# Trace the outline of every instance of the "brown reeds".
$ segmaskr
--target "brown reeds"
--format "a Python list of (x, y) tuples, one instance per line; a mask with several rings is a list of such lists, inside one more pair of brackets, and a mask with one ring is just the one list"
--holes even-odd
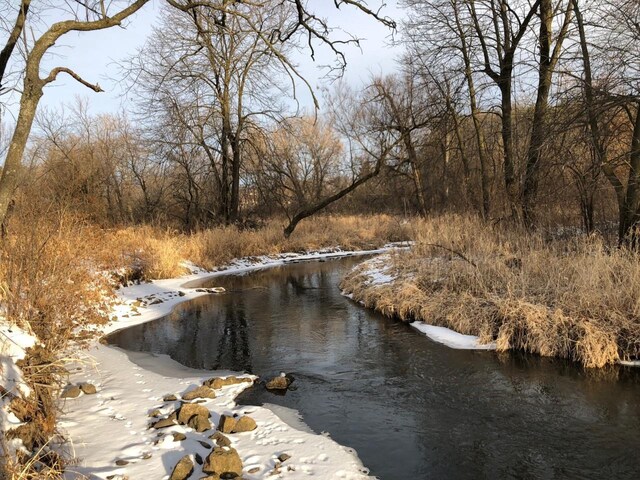
[(487, 224), (475, 218), (459, 216), (446, 216), (417, 223), (415, 231), (417, 243), (411, 251), (387, 256), (387, 273), (396, 276), (395, 282), (383, 284), (372, 283), (366, 264), (356, 269), (343, 281), (342, 288), (355, 299), (387, 315), (410, 321), (416, 320), (447, 327), (464, 334), (478, 335), (481, 342), (495, 341), (498, 350), (520, 350), (546, 356), (568, 358), (588, 367), (602, 367), (619, 361), (640, 358), (640, 258), (636, 253), (620, 249), (609, 249), (598, 236), (556, 240), (545, 239), (541, 235), (509, 230)]

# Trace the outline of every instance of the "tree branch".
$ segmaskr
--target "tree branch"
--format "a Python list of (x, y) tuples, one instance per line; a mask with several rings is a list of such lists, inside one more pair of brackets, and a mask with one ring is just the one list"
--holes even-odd
[(92, 84), (84, 80), (80, 76), (70, 69), (65, 67), (55, 67), (50, 73), (43, 81), (45, 85), (54, 81), (55, 81), (59, 73), (66, 73), (78, 82), (90, 89), (96, 92), (105, 92), (98, 84)]

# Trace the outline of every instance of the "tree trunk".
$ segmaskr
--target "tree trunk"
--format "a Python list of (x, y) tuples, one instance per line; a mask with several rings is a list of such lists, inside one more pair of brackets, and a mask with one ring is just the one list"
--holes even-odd
[(512, 93), (511, 70), (501, 73), (501, 78), (499, 82), (499, 86), (501, 93), (501, 133), (503, 145), (503, 163), (505, 188), (512, 216), (517, 220), (521, 220), (521, 213), (519, 209), (520, 192), (519, 183), (516, 177), (516, 173), (514, 157), (513, 136), (512, 103)]
[(638, 234), (637, 229), (640, 218), (640, 102), (636, 106), (636, 114), (632, 141), (632, 145), (629, 157), (629, 168), (625, 200), (620, 216), (621, 222), (620, 229), (620, 242), (629, 242), (635, 249), (637, 242), (637, 238)]
[(19, 114), (0, 178), (0, 224), (3, 224), (10, 203), (12, 199), (18, 182), (18, 178), (24, 152), (32, 126), (36, 112), (38, 103), (43, 93), (42, 81), (38, 78), (33, 80), (30, 76), (26, 76), (24, 82), (24, 90), (21, 97)]
[(424, 217), (427, 215), (427, 205), (425, 197), (421, 171), (418, 164), (417, 153), (413, 144), (410, 131), (404, 131), (402, 134), (412, 171), (412, 175), (419, 205), (420, 215)]
[(551, 0), (542, 0), (540, 4), (539, 61), (537, 96), (534, 111), (532, 127), (523, 184), (522, 203), (523, 220), (526, 227), (531, 227), (534, 221), (533, 216), (533, 208), (538, 188), (537, 175), (541, 158), (541, 152), (545, 137), (546, 115), (548, 107), (548, 99), (551, 86), (552, 76), (551, 43), (553, 14)]
[(353, 191), (366, 182), (378, 175), (381, 169), (383, 161), (378, 159), (375, 169), (371, 172), (362, 176), (350, 184), (349, 186), (330, 196), (320, 200), (315, 204), (307, 207), (295, 214), (283, 231), (285, 238), (289, 238), (300, 221), (311, 216), (325, 208), (332, 203), (342, 198)]
[(562, 45), (567, 32), (571, 16), (571, 4), (568, 3), (562, 26), (558, 34), (555, 46), (552, 52), (553, 31), (553, 6), (551, 0), (540, 0), (540, 21), (539, 44), (540, 55), (538, 75), (538, 88), (526, 165), (523, 187), (522, 210), (525, 227), (530, 227), (534, 224), (533, 210), (538, 188), (538, 173), (542, 154), (542, 150), (547, 132), (546, 120), (553, 73), (561, 52)]
[(238, 220), (239, 216), (240, 181), (241, 154), (240, 147), (240, 143), (238, 139), (238, 134), (236, 133), (232, 139), (231, 144), (233, 156), (232, 163), (231, 195), (229, 219), (230, 223), (234, 223)]

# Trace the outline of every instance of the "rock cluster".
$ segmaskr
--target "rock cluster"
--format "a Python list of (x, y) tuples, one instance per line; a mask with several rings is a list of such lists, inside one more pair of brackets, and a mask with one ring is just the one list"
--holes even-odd
[[(202, 471), (208, 476), (203, 479), (215, 480), (241, 478), (243, 465), (240, 457), (237, 451), (231, 447), (232, 442), (225, 434), (233, 434), (254, 431), (257, 427), (256, 421), (248, 415), (232, 416), (222, 414), (220, 418), (215, 432), (208, 437), (215, 445), (199, 440), (200, 446), (212, 450), (204, 459), (198, 454), (183, 456), (175, 466), (168, 480), (185, 480), (191, 476), (195, 468), (194, 461), (202, 466)], [(186, 425), (201, 433), (214, 428), (210, 420), (211, 414), (205, 406), (197, 403), (198, 399), (211, 399), (216, 398), (215, 390), (223, 387), (254, 382), (251, 378), (230, 376), (225, 378), (212, 378), (206, 381), (200, 386), (181, 395), (181, 404), (171, 413), (163, 417), (161, 409), (153, 409), (148, 416), (157, 419), (151, 426), (156, 429), (164, 428), (177, 425)], [(184, 433), (173, 432), (173, 441), (186, 441), (187, 437)], [(176, 395), (170, 394), (162, 398), (166, 402), (174, 402), (179, 400)]]
[(78, 385), (67, 385), (63, 390), (60, 396), (62, 398), (76, 398), (82, 393), (89, 395), (96, 394), (97, 390), (94, 384), (88, 383), (82, 383)]

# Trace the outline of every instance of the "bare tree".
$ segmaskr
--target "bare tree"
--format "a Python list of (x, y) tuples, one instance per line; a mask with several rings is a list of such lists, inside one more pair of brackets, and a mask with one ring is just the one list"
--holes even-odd
[(99, 2), (100, 11), (91, 10), (91, 14), (96, 18), (85, 21), (74, 19), (55, 23), (37, 39), (27, 54), (19, 113), (0, 179), (0, 223), (4, 223), (6, 213), (17, 183), (18, 173), (39, 102), (43, 94), (43, 90), (45, 86), (55, 81), (59, 74), (66, 73), (83, 85), (97, 92), (103, 91), (98, 84), (92, 84), (88, 82), (75, 72), (66, 67), (54, 67), (44, 79), (40, 75), (40, 67), (43, 56), (48, 52), (63, 35), (73, 31), (84, 32), (104, 29), (119, 25), (146, 4), (149, 0), (137, 0), (111, 16), (108, 12), (106, 5), (103, 1)]
[(15, 21), (5, 45), (0, 52), (0, 94), (2, 94), (4, 89), (3, 81), (8, 63), (19, 40), (25, 25), (30, 6), (30, 0), (22, 0), (19, 6)]
[[(533, 209), (538, 187), (538, 172), (541, 162), (542, 150), (547, 132), (547, 113), (549, 105), (549, 97), (552, 85), (553, 75), (563, 50), (563, 43), (568, 33), (573, 14), (572, 1), (568, 0), (564, 6), (561, 1), (554, 7), (552, 0), (540, 0), (539, 13), (540, 20), (538, 42), (539, 50), (537, 95), (534, 110), (529, 145), (523, 182), (522, 199), (522, 212), (525, 225), (530, 227), (533, 222)], [(553, 26), (556, 11), (561, 8), (562, 23), (559, 31), (554, 39)]]

